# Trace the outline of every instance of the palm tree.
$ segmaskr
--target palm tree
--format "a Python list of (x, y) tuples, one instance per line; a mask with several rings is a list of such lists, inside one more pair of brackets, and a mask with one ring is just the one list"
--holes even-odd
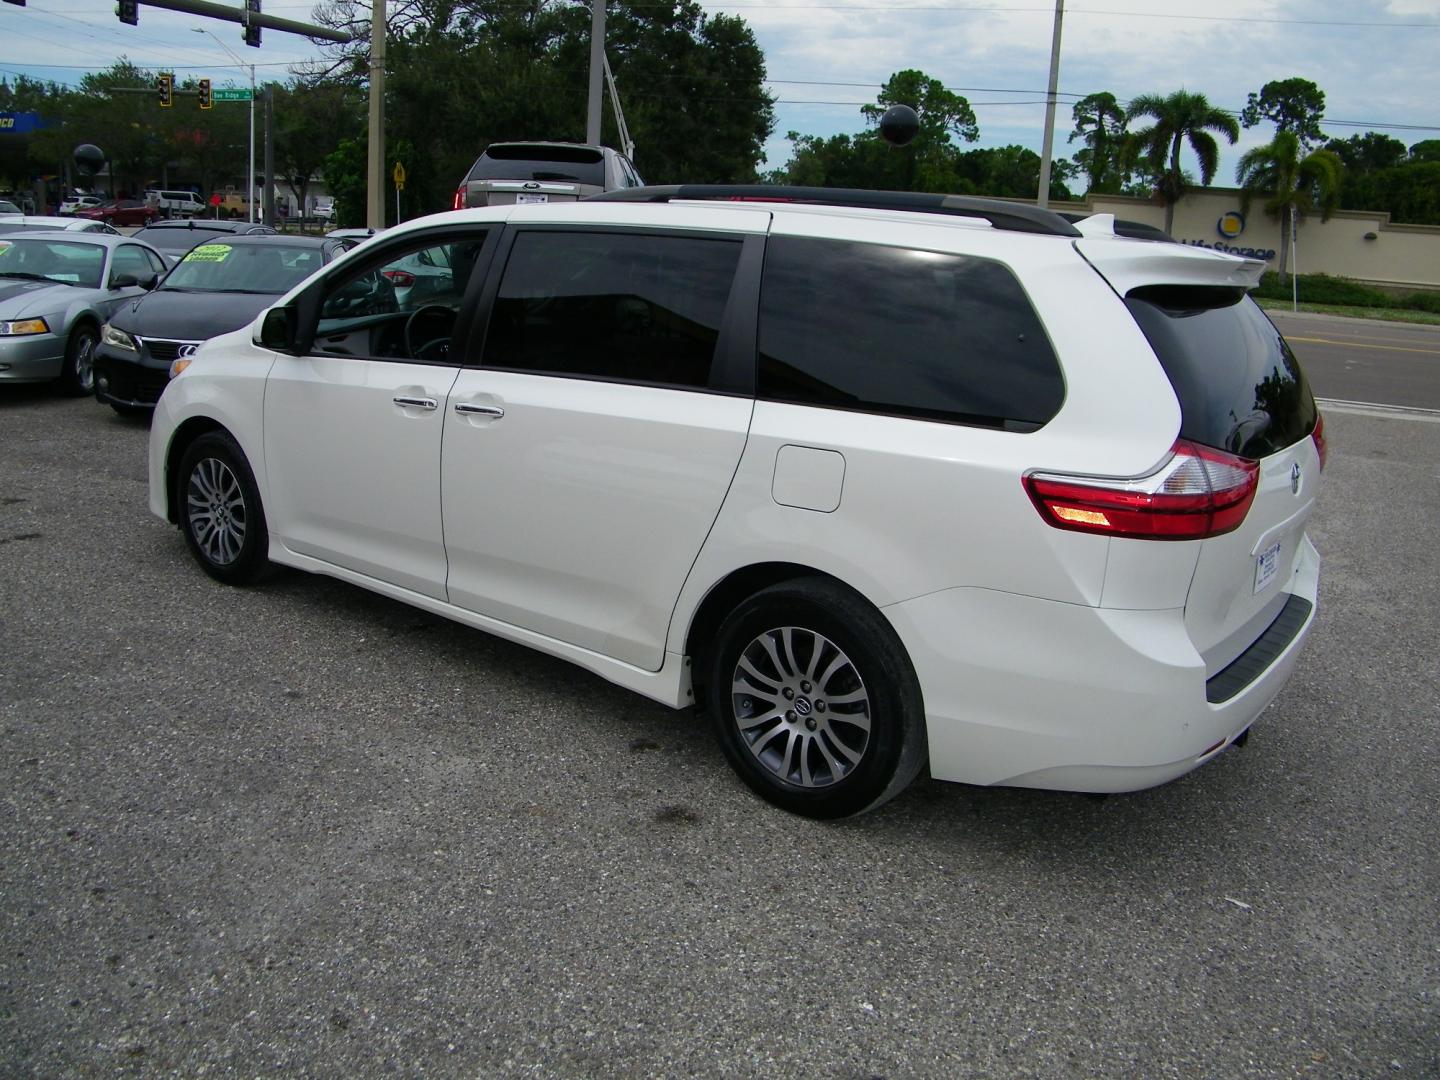
[(1344, 170), (1342, 159), (1335, 152), (1320, 148), (1301, 157), (1301, 142), (1294, 132), (1278, 131), (1272, 143), (1249, 150), (1240, 158), (1235, 177), (1243, 189), (1242, 212), (1248, 213), (1251, 201), (1256, 197), (1265, 198), (1265, 211), (1280, 221), (1281, 230), (1280, 275), (1287, 272), (1292, 215), (1307, 215), (1319, 205), (1324, 222), (1338, 205)]
[(1126, 111), (1127, 122), (1139, 117), (1152, 117), (1155, 123), (1151, 127), (1132, 133), (1136, 145), (1160, 175), (1157, 190), (1165, 204), (1165, 231), (1169, 232), (1173, 226), (1174, 207), (1190, 186), (1180, 164), (1181, 145), (1187, 142), (1199, 161), (1201, 184), (1208, 186), (1218, 167), (1219, 148), (1210, 131), (1222, 133), (1232, 145), (1238, 140), (1240, 128), (1236, 118), (1210, 104), (1204, 95), (1180, 90), (1164, 98), (1158, 95), (1142, 95), (1132, 100)]

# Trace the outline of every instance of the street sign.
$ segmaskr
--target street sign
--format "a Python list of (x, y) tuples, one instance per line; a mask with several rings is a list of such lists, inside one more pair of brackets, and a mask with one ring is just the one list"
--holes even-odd
[(406, 182), (406, 172), (403, 164), (397, 161), (392, 172), (392, 178), (397, 190), (403, 190)]
[(246, 102), (252, 100), (252, 90), (248, 88), (240, 88), (236, 89), (214, 89), (211, 93), (212, 100), (217, 102), (230, 101)]

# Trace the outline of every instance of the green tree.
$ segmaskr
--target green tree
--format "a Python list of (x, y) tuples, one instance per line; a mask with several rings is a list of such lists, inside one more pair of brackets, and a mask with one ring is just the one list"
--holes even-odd
[(1348, 179), (1397, 165), (1405, 160), (1407, 152), (1404, 144), (1393, 137), (1372, 131), (1359, 135), (1354, 135), (1344, 140), (1332, 139), (1324, 147), (1339, 156), (1346, 169)]
[(364, 114), (364, 101), (357, 89), (337, 81), (307, 83), (297, 80), (283, 86), (271, 86), (274, 97), (274, 159), (277, 177), (284, 180), (296, 194), (303, 214), (309, 205), (309, 189), (314, 177), (323, 173), (328, 159), (342, 141), (360, 136)]
[(1409, 150), (1409, 162), (1414, 163), (1440, 162), (1440, 139), (1432, 139), (1419, 142), (1411, 146)]
[(1240, 115), (1242, 124), (1247, 129), (1267, 120), (1275, 124), (1277, 131), (1296, 134), (1304, 150), (1323, 141), (1320, 123), (1324, 113), (1325, 93), (1313, 82), (1297, 77), (1267, 82), (1258, 93), (1251, 93)]
[[(589, 8), (552, 0), (516, 4), (507, 0), (402, 0), (388, 9), (389, 42), (386, 88), (387, 144), (406, 138), (413, 145), (415, 160), (407, 163), (407, 199), (430, 209), (448, 207), (457, 184), (487, 143), (516, 140), (579, 141), (585, 139), (590, 25)], [(694, 0), (612, 0), (607, 11), (607, 51), (642, 175), (651, 183), (753, 181), (773, 126), (773, 100), (765, 88), (764, 58), (749, 28), (737, 17), (707, 14)], [(332, 75), (358, 88), (364, 85), (369, 5), (361, 0), (334, 0), (317, 11), (318, 20), (360, 32), (355, 43), (330, 50), (328, 64), (311, 68), (311, 76)], [(620, 142), (607, 100), (601, 141), (616, 147)]]
[(1211, 131), (1223, 134), (1232, 145), (1239, 139), (1239, 124), (1232, 116), (1210, 104), (1204, 95), (1181, 90), (1167, 96), (1143, 95), (1132, 100), (1126, 111), (1127, 122), (1147, 117), (1155, 122), (1148, 128), (1133, 132), (1136, 147), (1158, 178), (1156, 190), (1165, 205), (1165, 231), (1170, 232), (1173, 225), (1174, 207), (1191, 185), (1181, 165), (1181, 148), (1187, 143), (1200, 164), (1200, 184), (1208, 186), (1218, 167), (1219, 149)]
[(1113, 94), (1105, 91), (1086, 96), (1075, 104), (1072, 113), (1075, 125), (1068, 141), (1083, 140), (1085, 146), (1074, 155), (1075, 162), (1084, 174), (1091, 192), (1118, 193), (1125, 182), (1126, 176), (1122, 164), (1125, 147), (1126, 115)]
[(1305, 154), (1301, 140), (1293, 131), (1279, 131), (1271, 144), (1251, 149), (1241, 156), (1235, 177), (1243, 189), (1242, 210), (1247, 213), (1253, 199), (1262, 197), (1267, 214), (1279, 221), (1281, 228), (1280, 274), (1287, 271), (1292, 220), (1312, 213), (1318, 206), (1322, 220), (1327, 220), (1338, 204), (1344, 167), (1339, 156), (1330, 150), (1321, 149)]

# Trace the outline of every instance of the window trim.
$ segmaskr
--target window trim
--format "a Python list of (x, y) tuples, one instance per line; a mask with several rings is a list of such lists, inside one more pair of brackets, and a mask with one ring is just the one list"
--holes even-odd
[[(490, 222), (419, 230), (395, 237), (359, 258), (347, 259), (332, 270), (328, 269), (292, 303), (296, 312), (297, 331), (293, 356), (321, 356), (348, 360), (458, 367), (467, 353), (468, 338), (475, 321), (478, 297), (487, 284), (502, 230), (497, 223)], [(320, 311), (326, 296), (334, 289), (405, 255), (444, 243), (451, 243), (475, 236), (484, 236), (484, 241), (460, 304), (451, 337), (452, 349), (448, 359), (371, 356), (316, 352), (314, 346)]]
[[(463, 362), (465, 369), (564, 379), (753, 398), (758, 361), (756, 338), (760, 281), (766, 235), (759, 233), (739, 233), (719, 230), (637, 227), (623, 225), (560, 222), (544, 223), (506, 224), (484, 291), (475, 309), (474, 327)], [(725, 240), (739, 243), (741, 249), (728, 297), (718, 325), (715, 355), (707, 383), (703, 386), (564, 372), (494, 366), (483, 362), (489, 327), (500, 285), (517, 239), (522, 234), (547, 232), (615, 234), (664, 238)]]

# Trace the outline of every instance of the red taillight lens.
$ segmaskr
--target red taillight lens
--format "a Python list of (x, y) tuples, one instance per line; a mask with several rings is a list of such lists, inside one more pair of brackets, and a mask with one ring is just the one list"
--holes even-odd
[(1324, 431), (1323, 414), (1317, 411), (1317, 420), (1311, 435), (1318, 455), (1320, 470), (1324, 470), (1328, 457), (1328, 449)]
[(457, 210), (465, 208), (466, 203), (467, 185), (462, 183), (455, 191), (453, 199), (452, 209)]
[(1055, 528), (1135, 539), (1174, 540), (1202, 539), (1230, 532), (1243, 522), (1258, 487), (1259, 463), (1182, 440), (1178, 440), (1166, 461), (1150, 475), (1133, 479), (1065, 476), (1040, 472), (1027, 475), (1022, 482), (1041, 515)]
[(415, 281), (414, 275), (408, 272), (400, 270), (386, 270), (381, 272), (391, 283), (397, 287), (410, 287), (414, 285)]

